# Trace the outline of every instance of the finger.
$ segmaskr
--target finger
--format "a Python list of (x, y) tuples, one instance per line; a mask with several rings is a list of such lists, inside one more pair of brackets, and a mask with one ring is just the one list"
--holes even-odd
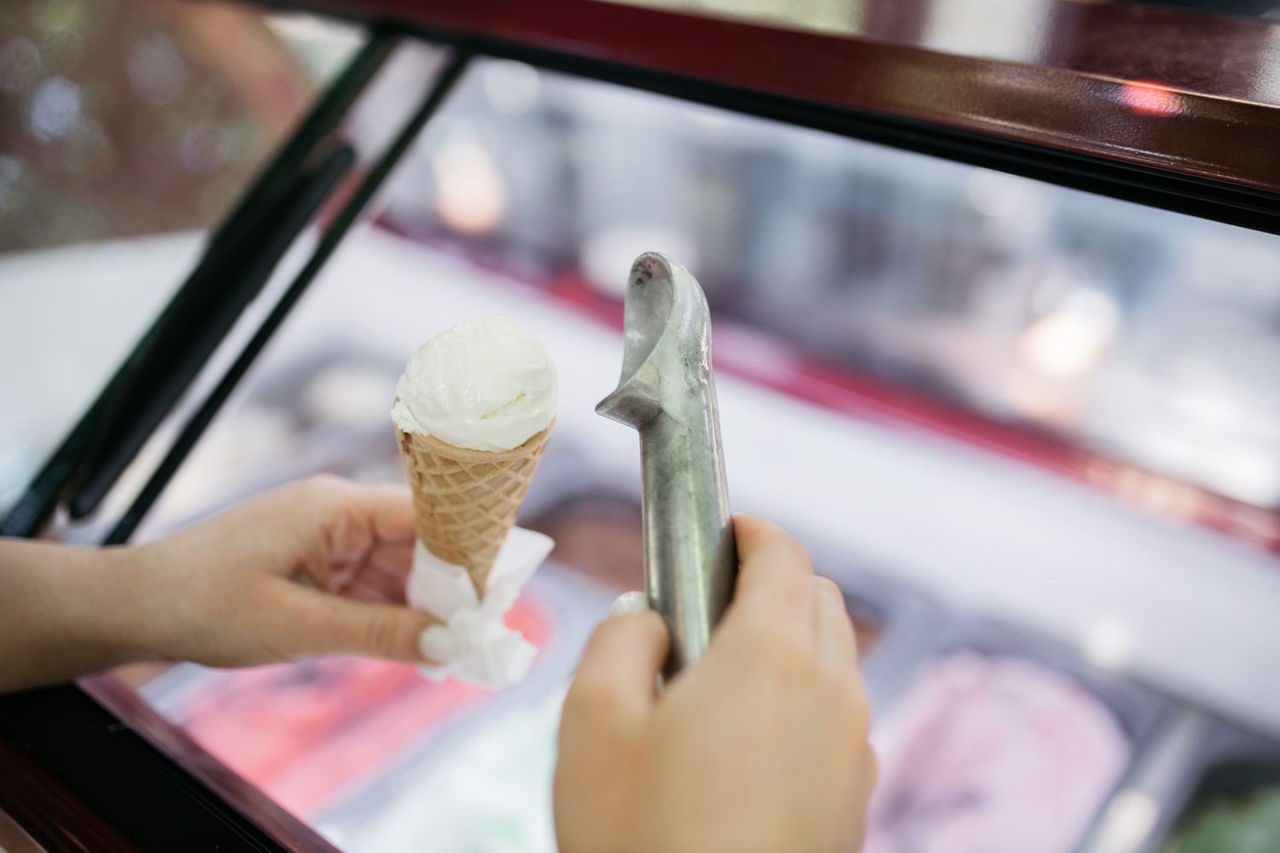
[(609, 616), (617, 616), (647, 612), (650, 608), (646, 593), (639, 591), (628, 591), (619, 595), (610, 607)]
[(813, 624), (819, 659), (831, 672), (856, 673), (858, 664), (856, 639), (843, 596), (838, 586), (828, 578), (816, 577), (813, 582), (815, 587)]
[(286, 599), (292, 627), (290, 645), (296, 657), (335, 654), (349, 654), (416, 662), (424, 660), (419, 645), (422, 632), (437, 621), (427, 614), (404, 606), (358, 601), (314, 590), (293, 587)]
[(354, 573), (350, 579), (349, 584), (365, 582), (383, 587), (398, 596), (397, 601), (404, 601), (404, 593), (407, 587), (411, 568), (407, 565), (399, 565), (394, 562), (389, 564), (374, 560), (370, 560), (367, 564)]
[(337, 561), (362, 564), (382, 545), (411, 545), (414, 535), (414, 518), (412, 504), (408, 490), (389, 486), (360, 486), (346, 484), (344, 489), (332, 496), (333, 504), (325, 526), (326, 540), (330, 558)]
[(402, 575), (397, 576), (382, 574), (365, 573), (342, 590), (341, 594), (362, 600), (404, 605), (406, 601), (406, 577)]
[(335, 567), (358, 565), (383, 545), (411, 547), (413, 536), (413, 511), (408, 491), (398, 486), (361, 486), (336, 477), (323, 475), (296, 482), (257, 497), (184, 534), (190, 536), (234, 537), (240, 550), (256, 557), (248, 563), (273, 575), (307, 579), (323, 589), (332, 587)]
[(645, 718), (654, 706), (657, 678), (668, 653), (669, 639), (665, 624), (655, 611), (611, 616), (598, 626), (589, 641), (566, 698), (565, 715), (567, 720), (578, 715), (607, 724), (619, 723), (624, 724)]
[[(361, 527), (352, 531), (345, 505), (355, 483), (330, 475), (317, 475), (283, 486), (237, 508), (249, 521), (245, 526), (252, 529), (254, 523), (269, 519), (272, 534), (278, 541), (285, 542), (291, 557), (272, 566), (273, 574), (291, 575), (298, 579), (309, 578), (322, 589), (334, 586), (334, 563), (352, 564), (359, 561), (346, 555), (358, 556), (370, 547), (371, 535)], [(335, 541), (339, 544), (341, 553), (335, 554)]]
[(753, 624), (771, 623), (780, 626), (787, 625), (807, 631), (812, 619), (814, 592), (812, 567), (807, 552), (779, 526), (759, 518), (739, 515), (735, 517), (734, 524), (740, 567), (733, 601), (725, 617), (726, 625), (732, 621), (748, 620)]
[[(327, 588), (331, 591), (340, 593), (348, 590), (360, 574), (360, 567), (352, 565), (340, 565), (331, 567)], [(298, 579), (305, 581), (305, 577)]]
[(358, 565), (340, 564), (334, 575), (336, 588), (341, 588), (335, 581), (341, 580), (349, 584), (362, 578), (376, 576), (395, 578), (406, 578), (410, 572), (410, 566), (401, 564), (396, 560), (383, 560), (371, 558)]
[(294, 515), (309, 523), (326, 521), (333, 514), (344, 512), (353, 515), (381, 542), (412, 541), (414, 520), (410, 490), (405, 486), (390, 484), (369, 485), (357, 483), (331, 474), (319, 474), (277, 489), (262, 498), (263, 502), (290, 507)]
[(880, 764), (877, 753), (872, 745), (868, 741), (863, 753), (862, 775), (863, 783), (861, 790), (869, 792), (874, 791), (880, 775)]
[(322, 587), (334, 588), (333, 566), (361, 566), (378, 550), (386, 545), (411, 547), (414, 534), (412, 503), (407, 489), (395, 486), (374, 486), (360, 485), (332, 476), (320, 475), (281, 489), (270, 497), (282, 510), (298, 538), (298, 566)]
[(387, 485), (357, 485), (349, 505), (350, 510), (362, 517), (372, 532), (376, 542), (387, 544), (412, 544), (415, 534), (415, 517), (410, 490), (405, 486)]
[(370, 553), (365, 567), (389, 574), (407, 575), (412, 565), (414, 549), (413, 541), (399, 543), (386, 543), (380, 544)]

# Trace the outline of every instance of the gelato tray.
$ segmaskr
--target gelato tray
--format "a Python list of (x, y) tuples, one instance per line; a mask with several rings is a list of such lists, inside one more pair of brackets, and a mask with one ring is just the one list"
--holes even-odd
[(1083, 853), (1267, 853), (1280, 850), (1280, 745), (1198, 709), (1181, 707), (1160, 729), (1147, 750), (1141, 755), (1082, 849)]
[(909, 685), (889, 704), (873, 735), (882, 768), (868, 815), (867, 853), (1017, 853), (1028, 850), (1068, 853), (1076, 848), (1160, 720), (1163, 701), (1139, 688), (1090, 670), (1066, 651), (1003, 627), (986, 625), (941, 631), (914, 669)]
[[(552, 558), (618, 593), (643, 588), (644, 563), (641, 509), (636, 497), (595, 484), (587, 489), (563, 491), (557, 499), (546, 501), (540, 512), (526, 519), (525, 524), (556, 539)], [(908, 662), (938, 616), (929, 599), (862, 568), (858, 561), (817, 548), (811, 550), (818, 571), (835, 579), (843, 591), (873, 699), (897, 687), (896, 672)]]
[(1280, 849), (1280, 765), (1235, 764), (1217, 767), (1206, 776), (1186, 812), (1167, 839), (1159, 845), (1160, 853), (1216, 853), (1221, 850), (1236, 853), (1266, 853)]

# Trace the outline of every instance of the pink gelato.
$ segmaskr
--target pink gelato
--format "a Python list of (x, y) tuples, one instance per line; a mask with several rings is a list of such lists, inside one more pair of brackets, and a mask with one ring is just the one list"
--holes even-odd
[(1110, 709), (1070, 678), (1024, 659), (955, 652), (931, 663), (875, 736), (881, 771), (869, 814), (865, 853), (1069, 853), (1128, 764), (1130, 744)]

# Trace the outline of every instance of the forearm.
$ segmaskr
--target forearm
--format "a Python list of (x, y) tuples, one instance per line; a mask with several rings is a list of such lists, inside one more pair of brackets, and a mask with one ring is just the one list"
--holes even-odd
[(139, 583), (140, 562), (135, 549), (94, 549), (0, 538), (0, 692), (52, 684), (132, 661), (156, 657), (147, 640), (145, 585)]

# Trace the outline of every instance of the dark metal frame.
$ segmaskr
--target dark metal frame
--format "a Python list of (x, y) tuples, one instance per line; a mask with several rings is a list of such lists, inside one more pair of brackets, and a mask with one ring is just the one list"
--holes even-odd
[[(1043, 0), (1017, 0), (1016, 4), (1042, 11), (1047, 21), (1035, 32), (979, 48), (942, 50), (930, 44), (921, 22), (938, 7), (963, 7), (965, 0), (870, 0), (867, 22), (848, 34), (810, 32), (755, 22), (586, 0), (270, 0), (273, 6), (310, 10), (367, 22), (390, 21), (434, 43), (467, 44), (479, 54), (522, 60), (537, 66), (1010, 172), (1066, 186), (1280, 234), (1280, 165), (1270, 154), (1280, 133), (1280, 105), (1254, 93), (1249, 68), (1268, 78), (1280, 23), (1237, 19), (1141, 6), (1123, 7)], [(988, 51), (1026, 56), (1019, 60), (991, 58)], [(1161, 103), (1131, 102), (1153, 92)]]
[[(355, 165), (355, 151), (334, 138), (339, 125), (400, 41), (393, 33), (377, 32), (355, 56), (211, 240), (198, 265), (84, 417), (49, 460), (0, 528), (3, 535), (37, 536), (61, 500), (75, 519), (92, 512), (155, 429), (168, 415), (227, 332), (270, 277), (283, 254)], [(0, 697), (0, 803), (51, 850), (147, 849), (218, 850), (328, 849), (322, 838), (263, 799), (253, 804), (255, 815), (246, 815), (78, 686), (70, 685)], [(333, 218), (311, 254), (215, 386), (189, 418), (137, 497), (105, 538), (103, 545), (126, 542), (210, 423), (467, 68), (471, 52), (451, 50), (427, 93)]]
[[(937, 73), (929, 58), (910, 46), (860, 43), (837, 55), (830, 37), (683, 15), (570, 0), (543, 4), (517, 0), (371, 0), (317, 0), (286, 3), (371, 22), (371, 36), (212, 238), (198, 266), (0, 526), (2, 535), (37, 536), (60, 505), (75, 519), (91, 514), (158, 425), (171, 414), (204, 364), (267, 282), (290, 243), (342, 186), (355, 167), (355, 154), (336, 134), (345, 117), (405, 34), (446, 45), (450, 56), (420, 104), (329, 223), (308, 262), (283, 291), (216, 385), (190, 414), (150, 479), (104, 540), (107, 544), (126, 541), (355, 221), (465, 70), (471, 57), (480, 54), (526, 61), (542, 67), (991, 168), (1220, 221), (1280, 234), (1280, 165), (1270, 174), (1241, 174), (1243, 160), (1219, 164), (1145, 156), (999, 130), (994, 112), (983, 121), (932, 121), (926, 110), (890, 107), (863, 86), (841, 91), (822, 81), (767, 80), (732, 53), (755, 48), (801, 62), (802, 70), (823, 67), (850, 75), (888, 60)], [(267, 803), (233, 805), (80, 687), (66, 686), (0, 698), (0, 802), (52, 850), (77, 849), (76, 837), (92, 849), (232, 849), (325, 848), (319, 836)], [(1195, 103), (1198, 129), (1235, 114), (1247, 118), (1244, 142), (1280, 131), (1280, 108), (1230, 99), (1229, 92), (1181, 94)], [(1132, 117), (1131, 132), (1147, 132), (1187, 153), (1202, 150), (1194, 137), (1149, 117)], [(1027, 76), (1028, 69), (959, 57), (950, 63), (967, 74), (982, 70)], [(1041, 96), (1051, 100), (1056, 70), (1041, 68)], [(662, 43), (664, 25), (681, 24), (672, 43)]]

